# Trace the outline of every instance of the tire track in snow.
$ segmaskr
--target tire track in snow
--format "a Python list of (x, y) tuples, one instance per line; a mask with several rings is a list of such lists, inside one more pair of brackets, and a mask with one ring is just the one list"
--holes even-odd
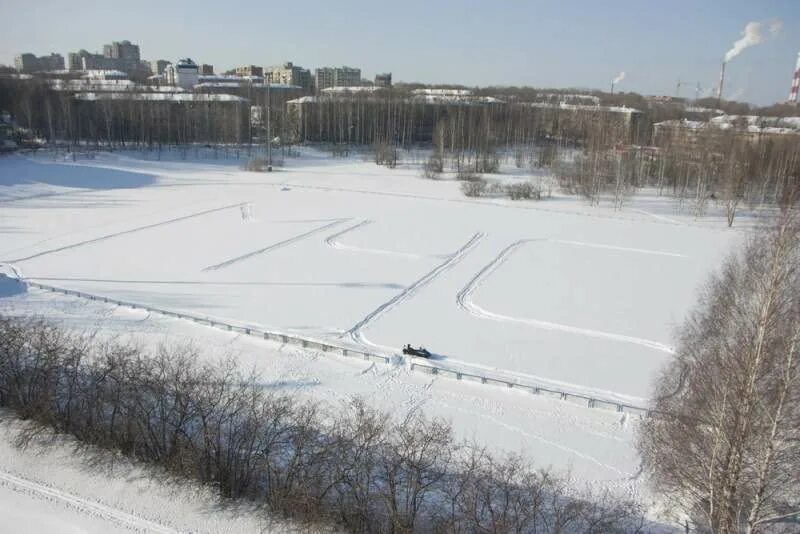
[(536, 241), (550, 241), (547, 239), (527, 239), (517, 241), (502, 250), (498, 256), (478, 272), (458, 293), (456, 299), (459, 307), (474, 316), (499, 322), (524, 324), (548, 330), (553, 330), (599, 338), (635, 344), (670, 354), (674, 354), (674, 349), (662, 343), (637, 337), (578, 327), (542, 320), (527, 318), (520, 318), (491, 312), (474, 303), (472, 297), (477, 288), (517, 250), (525, 244)]
[(87, 515), (98, 516), (102, 518), (124, 526), (131, 527), (138, 531), (153, 532), (165, 534), (177, 533), (177, 530), (162, 525), (103, 504), (35, 482), (0, 471), (0, 482), (23, 493), (32, 494), (50, 501), (58, 501)]
[(417, 259), (429, 257), (434, 257), (441, 258), (441, 255), (434, 255), (430, 256), (379, 249), (365, 248), (346, 245), (338, 241), (338, 238), (361, 227), (375, 222), (371, 220), (363, 220), (326, 238), (325, 243), (329, 246), (335, 249), (357, 252), (377, 254)]
[(37, 253), (26, 257), (8, 260), (9, 263), (13, 263), (26, 261), (47, 255), (87, 245), (117, 237), (162, 226), (167, 225), (217, 212), (234, 208), (239, 208), (245, 203), (234, 204), (202, 211), (171, 219), (106, 235), (60, 247)]
[(407, 287), (402, 291), (370, 313), (346, 332), (355, 341), (363, 344), (364, 342), (360, 333), (362, 329), (386, 312), (414, 295), (417, 291), (431, 282), (444, 272), (448, 270), (461, 261), (477, 244), (486, 235), (478, 231), (465, 244), (443, 262)]
[(584, 247), (629, 252), (682, 258), (686, 258), (687, 256), (683, 254), (674, 252), (635, 248), (600, 244), (569, 240), (560, 240), (548, 239), (547, 241), (554, 243), (580, 246)]
[(532, 439), (551, 447), (586, 461), (608, 470), (626, 478), (631, 476), (632, 474), (602, 461), (589, 453), (570, 447), (563, 443), (546, 438), (542, 435), (534, 432), (529, 429), (510, 423), (492, 415), (475, 409), (463, 408), (461, 404), (449, 403), (438, 397), (435, 402), (440, 405), (487, 421), (492, 424), (502, 427), (527, 439)]
[(287, 246), (339, 224), (350, 219), (336, 219), (334, 221), (279, 242), (268, 246), (225, 261), (217, 264), (206, 267), (201, 271), (206, 272), (222, 269), (234, 264), (248, 259), (252, 257), (278, 249)]

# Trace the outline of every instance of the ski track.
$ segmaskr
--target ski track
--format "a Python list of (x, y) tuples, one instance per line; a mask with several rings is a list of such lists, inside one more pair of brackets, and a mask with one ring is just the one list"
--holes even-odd
[(51, 501), (57, 501), (84, 514), (100, 517), (104, 519), (138, 531), (168, 534), (178, 533), (178, 531), (162, 525), (103, 504), (69, 493), (4, 472), (0, 470), (0, 483), (5, 484), (18, 491)]
[(441, 258), (447, 256), (437, 255), (424, 255), (379, 249), (357, 247), (341, 243), (338, 238), (361, 227), (375, 222), (371, 220), (364, 220), (349, 227), (326, 238), (325, 243), (333, 249), (392, 256), (414, 259), (429, 258)]
[[(681, 221), (654, 214), (632, 207), (631, 211), (647, 216), (647, 218), (623, 216), (618, 213), (613, 214), (561, 209), (541, 206), (512, 204), (487, 200), (478, 200), (458, 198), (451, 198), (400, 192), (325, 186), (319, 185), (300, 184), (292, 182), (284, 182), (282, 183), (267, 183), (262, 185), (270, 187), (286, 186), (296, 188), (333, 192), (341, 192), (424, 200), (438, 202), (444, 202), (464, 204), (474, 204), (507, 209), (515, 209), (535, 211), (564, 216), (575, 216), (608, 219), (619, 221), (644, 222), (685, 227), (696, 227), (716, 232), (724, 232), (731, 230), (728, 228), (719, 228), (703, 226), (686, 221)], [(293, 172), (290, 168), (287, 172)], [(544, 203), (547, 201), (538, 201)]]
[(222, 269), (234, 264), (265, 253), (287, 246), (339, 224), (350, 219), (336, 219), (334, 221), (287, 239), (268, 246), (225, 261), (217, 264), (206, 267), (201, 271), (205, 272)]
[(684, 258), (688, 257), (683, 254), (674, 252), (635, 248), (600, 244), (569, 240), (556, 240), (550, 239), (547, 241), (560, 244), (581, 246), (591, 248), (595, 248), (620, 251), (625, 252), (629, 252), (672, 257)]
[[(0, 197), (0, 204), (5, 204), (30, 200), (46, 199), (49, 198), (94, 193), (94, 190), (73, 190), (71, 191), (47, 192), (28, 195), (29, 196), (9, 197)], [(33, 183), (27, 185), (33, 185)]]
[(8, 260), (9, 263), (16, 263), (26, 261), (47, 255), (83, 246), (129, 234), (179, 222), (185, 220), (198, 217), (217, 212), (239, 207), (243, 205), (242, 202), (225, 206), (202, 211), (171, 219), (106, 235), (41, 252), (26, 257)]
[(478, 232), (471, 237), (465, 244), (443, 262), (414, 282), (392, 298), (374, 310), (356, 324), (347, 332), (354, 341), (359, 342), (361, 341), (360, 331), (370, 323), (386, 312), (412, 296), (420, 289), (435, 279), (444, 272), (450, 269), (464, 258), (483, 238), (485, 234)]
[(661, 215), (656, 214), (642, 209), (634, 208), (633, 207), (633, 211), (646, 215), (660, 221), (663, 221), (672, 224), (682, 224), (681, 222), (671, 218)]
[[(535, 319), (514, 317), (488, 311), (473, 302), (472, 296), (477, 288), (513, 254), (518, 248), (528, 243), (536, 241), (551, 241), (543, 238), (541, 239), (525, 239), (513, 243), (501, 251), (499, 255), (476, 274), (457, 295), (456, 299), (459, 307), (474, 316), (499, 322), (524, 324), (548, 330), (553, 330), (599, 338), (635, 344), (670, 354), (674, 354), (674, 349), (666, 344), (641, 338), (591, 329), (582, 328), (553, 322)], [(570, 242), (575, 245), (580, 242)]]

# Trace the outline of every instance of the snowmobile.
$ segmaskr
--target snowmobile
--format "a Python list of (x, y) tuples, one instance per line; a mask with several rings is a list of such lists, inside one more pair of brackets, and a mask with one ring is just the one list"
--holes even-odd
[(408, 355), (412, 355), (425, 358), (430, 358), (431, 354), (428, 350), (423, 347), (415, 348), (408, 344), (403, 347), (403, 354)]

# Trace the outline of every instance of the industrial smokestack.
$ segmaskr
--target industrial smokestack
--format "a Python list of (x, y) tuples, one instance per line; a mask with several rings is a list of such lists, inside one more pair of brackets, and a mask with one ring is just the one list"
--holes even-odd
[(611, 95), (612, 93), (613, 95), (615, 86), (620, 82), (623, 81), (626, 75), (625, 71), (621, 71), (612, 81), (611, 84)]
[(719, 83), (718, 90), (718, 106), (721, 102), (723, 93), (724, 83), (725, 71), (726, 63), (727, 62), (723, 61), (721, 68)]
[(794, 73), (792, 82), (788, 101), (791, 103), (798, 104), (798, 94), (800, 91), (800, 53), (798, 53), (798, 58)]
[(768, 33), (763, 33), (764, 23), (756, 21), (748, 22), (741, 34), (741, 38), (734, 42), (732, 46), (725, 54), (720, 75), (720, 80), (718, 90), (718, 103), (721, 102), (724, 87), (725, 65), (739, 55), (743, 50), (762, 43), (782, 32), (783, 24), (780, 19), (775, 19), (770, 22), (768, 29)]

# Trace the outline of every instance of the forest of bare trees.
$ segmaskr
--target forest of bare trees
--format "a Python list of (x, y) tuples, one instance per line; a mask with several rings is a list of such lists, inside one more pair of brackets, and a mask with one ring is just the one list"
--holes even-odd
[[(273, 92), (268, 101), (266, 91), (238, 89), (246, 97), (221, 94), (188, 94), (171, 99), (155, 90), (133, 94), (82, 94), (42, 79), (22, 80), (4, 78), (0, 80), (0, 109), (9, 110), (21, 126), (50, 141), (98, 148), (133, 147), (149, 149), (197, 144), (252, 147), (266, 142), (265, 111), (269, 103), (271, 136), (285, 143), (321, 143), (344, 155), (354, 146), (372, 147), (376, 163), (392, 167), (402, 163), (402, 151), (418, 147), (431, 147), (433, 154), (422, 170), (426, 177), (437, 177), (447, 169), (474, 185), (464, 186), (474, 195), (488, 194), (491, 184), (480, 186), (480, 175), (498, 172), (502, 163), (512, 157), (517, 167), (550, 172), (564, 192), (582, 196), (593, 204), (609, 202), (618, 210), (639, 188), (648, 187), (674, 199), (678, 208), (701, 218), (711, 206), (723, 212), (731, 226), (742, 209), (782, 206), (791, 201), (800, 179), (800, 135), (750, 131), (745, 121), (724, 129), (711, 125), (691, 128), (660, 121), (682, 117), (681, 107), (674, 103), (651, 105), (638, 95), (595, 96), (596, 101), (613, 104), (640, 104), (643, 109), (524, 101), (523, 96), (542, 97), (523, 88), (495, 88), (500, 100), (481, 90), (469, 96), (455, 98), (425, 97), (412, 93), (411, 86), (379, 91), (309, 96), (291, 100), (292, 93)], [(782, 115), (793, 110), (777, 106), (764, 111)]]
[(709, 281), (696, 308), (680, 332), (677, 355), (660, 376), (655, 386), (654, 414), (640, 428), (639, 447), (645, 470), (650, 474), (654, 488), (668, 498), (671, 505), (685, 513), (697, 530), (723, 534), (743, 532), (797, 532), (800, 525), (800, 346), (800, 219), (789, 209), (776, 227), (751, 237), (742, 250), (733, 254)]
[(580, 491), (549, 470), (535, 469), (523, 456), (498, 456), (474, 444), (457, 441), (447, 423), (415, 413), (398, 420), (355, 399), (334, 408), (277, 393), (253, 375), (242, 376), (231, 359), (218, 364), (205, 362), (190, 348), (163, 347), (150, 354), (135, 346), (98, 342), (95, 337), (70, 333), (40, 320), (0, 318), (0, 405), (28, 421), (31, 433), (42, 427), (71, 435), (83, 442), (161, 467), (167, 472), (216, 486), (223, 498), (251, 500), (263, 506), (266, 512), (294, 518), (318, 529), (335, 527), (354, 532), (638, 532), (645, 527), (639, 506), (609, 494)]

